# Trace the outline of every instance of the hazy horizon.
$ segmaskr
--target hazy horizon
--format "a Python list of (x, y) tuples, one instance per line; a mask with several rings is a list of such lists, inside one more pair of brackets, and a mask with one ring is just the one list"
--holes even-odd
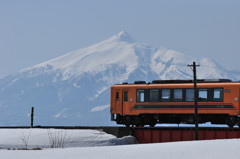
[(58, 0), (49, 1), (45, 0), (41, 1), (29, 1), (31, 0), (15, 1), (1, 0), (0, 3), (0, 57), (0, 78), (16, 72), (20, 70), (40, 63), (65, 54), (74, 50), (83, 48), (109, 38), (123, 30), (127, 32), (140, 43), (145, 43), (157, 48), (164, 47), (171, 49), (196, 58), (201, 58), (206, 57), (214, 60), (221, 64), (237, 70), (240, 65), (238, 61), (240, 48), (239, 42), (240, 38), (240, 8), (239, 10), (240, 2), (236, 0), (224, 1), (226, 0), (214, 1), (195, 1), (185, 0), (181, 1), (153, 0), (148, 1), (138, 0), (129, 1), (125, 0), (121, 1), (114, 1), (108, 0), (98, 1), (94, 0), (90, 1), (76, 1)]

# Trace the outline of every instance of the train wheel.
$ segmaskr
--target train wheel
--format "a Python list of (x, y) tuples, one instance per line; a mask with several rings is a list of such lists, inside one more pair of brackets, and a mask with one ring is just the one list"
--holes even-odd
[(233, 128), (236, 123), (235, 124), (235, 119), (233, 117), (229, 117), (231, 118), (227, 119), (226, 124), (230, 127), (228, 128)]
[(155, 126), (157, 122), (156, 120), (152, 120), (150, 124), (149, 123), (150, 127), (155, 127)]
[(129, 128), (130, 126), (130, 124), (125, 124), (125, 126)]
[(231, 123), (227, 124), (229, 127), (229, 128), (233, 128), (234, 126), (234, 124), (229, 124)]
[(140, 116), (136, 116), (134, 119), (134, 121), (136, 124), (135, 123), (136, 127), (138, 127), (144, 125), (143, 122), (142, 118)]
[(131, 119), (133, 119), (129, 116), (125, 116), (124, 119), (124, 124), (126, 127), (130, 127), (130, 125), (132, 125)]
[(140, 126), (140, 127), (144, 127), (144, 123), (143, 122)]
[(150, 125), (150, 127), (155, 127), (156, 123), (152, 123), (148, 125)]

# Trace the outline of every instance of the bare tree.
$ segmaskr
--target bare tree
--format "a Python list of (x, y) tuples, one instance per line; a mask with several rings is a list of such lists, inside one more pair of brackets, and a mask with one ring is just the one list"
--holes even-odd
[(29, 133), (26, 135), (22, 130), (22, 135), (21, 139), (23, 144), (24, 144), (24, 148), (27, 149), (28, 149), (29, 138), (30, 138), (31, 133), (32, 129), (30, 129)]
[(53, 148), (63, 148), (67, 145), (65, 144), (68, 144), (70, 140), (70, 137), (67, 138), (67, 132), (65, 131), (57, 131), (51, 132), (51, 130), (48, 130), (48, 135), (50, 143), (50, 147)]

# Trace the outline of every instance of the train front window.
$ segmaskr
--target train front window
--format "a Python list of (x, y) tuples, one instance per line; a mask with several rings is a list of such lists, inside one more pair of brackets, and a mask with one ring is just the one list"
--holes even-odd
[(207, 89), (199, 89), (198, 92), (199, 101), (207, 101), (208, 93)]
[(119, 101), (119, 92), (116, 92), (116, 101)]
[(162, 89), (162, 98), (161, 98), (163, 102), (166, 101), (170, 101), (170, 89)]
[(186, 101), (190, 102), (188, 101), (194, 101), (194, 89), (186, 89)]
[(223, 99), (223, 89), (214, 89), (213, 94), (213, 100), (216, 101), (222, 101)]
[(137, 102), (144, 102), (144, 90), (137, 90)]
[(158, 89), (150, 89), (150, 102), (158, 102)]

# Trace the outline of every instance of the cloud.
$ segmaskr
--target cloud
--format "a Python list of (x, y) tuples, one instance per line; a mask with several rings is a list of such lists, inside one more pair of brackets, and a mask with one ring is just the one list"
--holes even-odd
[(92, 108), (90, 112), (94, 112), (101, 111), (110, 107), (110, 105), (103, 105), (101, 106), (97, 106), (93, 108)]

